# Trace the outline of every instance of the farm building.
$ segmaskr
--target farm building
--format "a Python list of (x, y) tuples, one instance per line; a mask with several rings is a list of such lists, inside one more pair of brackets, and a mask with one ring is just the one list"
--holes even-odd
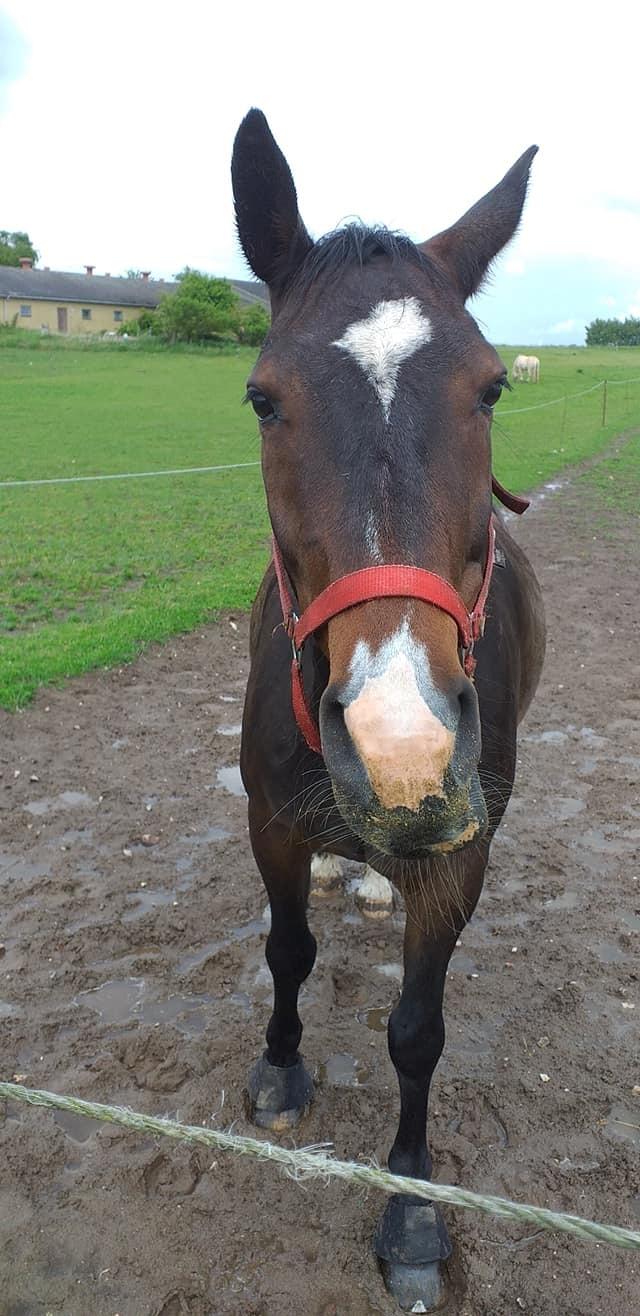
[[(113, 277), (109, 274), (95, 275), (93, 266), (85, 266), (85, 274), (73, 273), (34, 268), (30, 260), (23, 258), (19, 268), (0, 265), (0, 323), (57, 334), (100, 334), (116, 330), (125, 322), (139, 317), (145, 309), (155, 309), (163, 295), (174, 292), (178, 284), (168, 281), (152, 280), (148, 271), (135, 278)], [(230, 281), (242, 306), (258, 301), (268, 307), (268, 293), (263, 285), (247, 281)]]

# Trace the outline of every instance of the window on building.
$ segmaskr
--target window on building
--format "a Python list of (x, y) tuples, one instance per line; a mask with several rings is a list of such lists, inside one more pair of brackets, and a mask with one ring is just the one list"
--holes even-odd
[(20, 308), (20, 317), (31, 317), (32, 309), (30, 305), (23, 304)]
[(123, 314), (122, 310), (114, 310), (114, 321), (122, 322), (123, 318)]
[(87, 321), (91, 319), (91, 309), (83, 308), (82, 311), (82, 320)]

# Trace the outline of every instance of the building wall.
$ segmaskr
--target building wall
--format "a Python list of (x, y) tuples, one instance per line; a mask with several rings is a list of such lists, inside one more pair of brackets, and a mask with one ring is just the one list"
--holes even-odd
[[(2, 323), (12, 323), (15, 318), (16, 327), (39, 331), (44, 329), (53, 334), (58, 334), (58, 308), (65, 308), (67, 312), (67, 335), (101, 334), (110, 331), (116, 331), (126, 321), (139, 318), (144, 308), (127, 306), (85, 304), (60, 301), (45, 301), (25, 298), (22, 303), (18, 298), (0, 298)], [(21, 306), (29, 306), (32, 310), (30, 316), (21, 316)], [(84, 319), (82, 315), (83, 308), (90, 312), (90, 318)], [(116, 318), (115, 312), (121, 312), (121, 318)]]

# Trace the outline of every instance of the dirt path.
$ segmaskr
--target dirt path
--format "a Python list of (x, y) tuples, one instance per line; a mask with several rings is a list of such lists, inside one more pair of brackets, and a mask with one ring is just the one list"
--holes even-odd
[[(223, 618), (214, 626), (150, 653), (131, 667), (74, 681), (62, 692), (47, 691), (21, 715), (0, 714), (0, 880), (2, 907), (0, 978), (0, 1072), (34, 1085), (248, 1130), (242, 1095), (248, 1066), (260, 1050), (271, 998), (264, 960), (264, 895), (248, 847), (244, 802), (237, 791), (238, 727), (246, 668), (246, 620)], [(432, 1145), (439, 1178), (638, 1227), (640, 1134), (638, 945), (640, 941), (640, 695), (629, 621), (637, 616), (637, 562), (626, 522), (608, 522), (578, 484), (542, 500), (516, 530), (539, 571), (547, 600), (550, 646), (542, 688), (522, 732), (517, 790), (498, 838), (481, 906), (452, 962), (446, 1001), (448, 1040), (432, 1098)], [(267, 1167), (154, 1143), (75, 1119), (9, 1106), (0, 1128), (0, 1316), (357, 1316), (397, 1312), (381, 1286), (368, 1241), (382, 1203), (336, 1184), (298, 1186)], [(378, 930), (363, 922), (347, 894), (313, 911), (319, 961), (303, 996), (304, 1054), (319, 1071), (319, 1095), (299, 1140), (332, 1140), (338, 1156), (385, 1158), (395, 1126), (398, 1099), (383, 1028), (400, 980), (401, 916)], [(463, 1212), (448, 1212), (456, 1245), (452, 1313), (461, 1316), (630, 1316), (640, 1310), (639, 1255), (585, 1245)]]

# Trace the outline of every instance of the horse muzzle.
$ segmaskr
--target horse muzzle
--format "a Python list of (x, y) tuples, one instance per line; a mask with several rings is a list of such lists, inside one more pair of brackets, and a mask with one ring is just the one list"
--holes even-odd
[(350, 829), (366, 844), (381, 853), (400, 860), (414, 860), (436, 855), (452, 853), (466, 845), (481, 838), (487, 830), (488, 820), (486, 807), (476, 773), (476, 780), (470, 782), (464, 787), (454, 787), (442, 798), (426, 797), (417, 810), (409, 810), (401, 806), (390, 809), (382, 808), (373, 793), (364, 801), (345, 794), (337, 783), (333, 783), (334, 795), (338, 809)]
[(400, 689), (402, 672), (386, 674), (378, 692), (375, 680), (368, 682), (363, 695), (345, 704), (336, 685), (328, 687), (321, 701), (320, 722), (325, 763), (332, 781), (336, 803), (345, 821), (360, 838), (382, 852), (402, 859), (452, 851), (482, 836), (489, 822), (477, 770), (480, 751), (480, 731), (477, 699), (473, 684), (462, 676), (446, 698), (439, 698), (434, 711), (407, 682), (395, 707), (389, 694), (391, 674)]

